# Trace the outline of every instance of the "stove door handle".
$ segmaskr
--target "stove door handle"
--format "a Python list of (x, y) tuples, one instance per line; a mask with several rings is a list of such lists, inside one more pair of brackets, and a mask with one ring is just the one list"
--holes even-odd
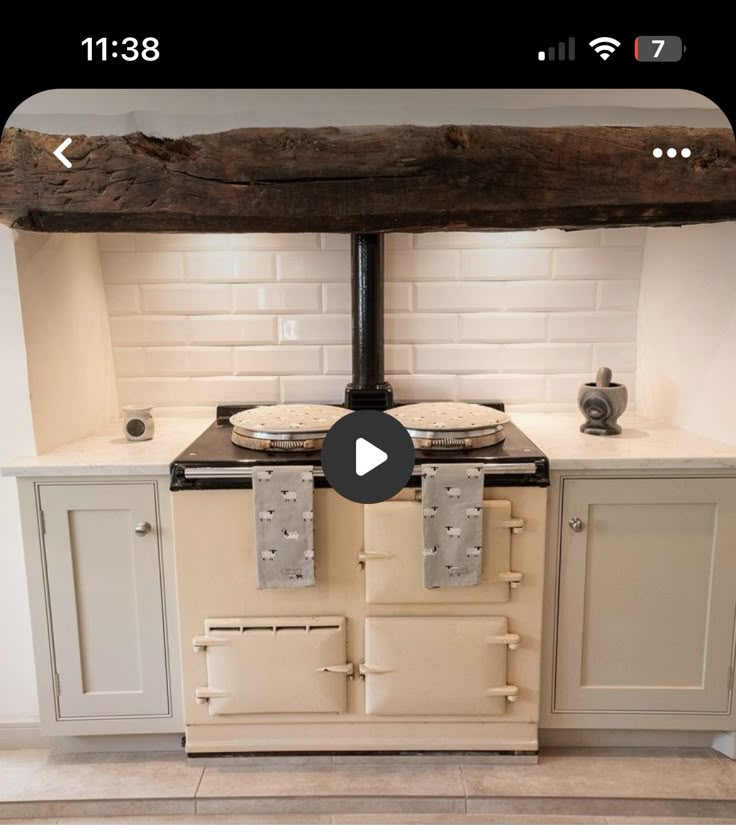
[(365, 676), (367, 674), (383, 674), (395, 672), (396, 671), (390, 668), (386, 668), (375, 665), (360, 663), (359, 666), (359, 672), (361, 676)]
[(493, 687), (483, 690), (483, 695), (490, 697), (501, 696), (506, 697), (509, 702), (513, 702), (517, 700), (519, 692), (519, 688), (514, 685), (510, 685), (506, 684), (501, 686)]
[(315, 672), (340, 673), (351, 677), (354, 671), (353, 664), (349, 662), (341, 665), (334, 665), (316, 668)]

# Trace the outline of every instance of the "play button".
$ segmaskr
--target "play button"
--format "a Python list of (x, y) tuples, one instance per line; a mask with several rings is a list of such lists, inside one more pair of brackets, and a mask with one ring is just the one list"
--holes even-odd
[(404, 427), (394, 418), (380, 411), (365, 410), (350, 413), (335, 423), (325, 437), (321, 453), (322, 466), (327, 482), (343, 497), (355, 502), (369, 504), (387, 500), (405, 487), (411, 476), (415, 461), (415, 451), (410, 437)]
[(382, 450), (363, 438), (358, 438), (355, 443), (355, 469), (356, 475), (362, 476), (370, 472), (382, 464), (388, 459), (388, 455)]

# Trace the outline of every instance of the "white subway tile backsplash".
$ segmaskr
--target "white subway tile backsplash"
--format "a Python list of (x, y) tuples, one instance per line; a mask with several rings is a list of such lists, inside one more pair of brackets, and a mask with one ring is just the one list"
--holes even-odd
[(141, 376), (133, 378), (126, 378), (118, 375), (118, 392), (121, 405), (139, 403), (144, 403), (154, 407), (159, 406), (195, 405), (201, 402), (197, 398), (191, 382), (188, 378), (161, 378), (151, 379)]
[(594, 346), (594, 353), (593, 370), (603, 366), (609, 367), (613, 370), (615, 379), (619, 373), (630, 372), (636, 371), (636, 346), (634, 342), (626, 343), (602, 343)]
[(533, 281), (509, 282), (506, 291), (506, 307), (510, 310), (542, 311), (567, 310), (573, 310), (593, 308), (596, 300), (596, 287), (595, 282)]
[(146, 252), (144, 251), (163, 252), (168, 251), (181, 252), (202, 250), (217, 251), (226, 251), (232, 248), (232, 241), (237, 236), (229, 234), (219, 234), (205, 233), (201, 234), (163, 233), (140, 233), (134, 235), (134, 246), (137, 251)]
[(194, 316), (189, 321), (191, 340), (192, 345), (227, 345), (272, 343), (276, 341), (277, 335), (276, 325), (277, 321), (276, 316), (223, 315), (219, 316)]
[(580, 344), (555, 344), (545, 343), (541, 344), (530, 343), (503, 346), (500, 365), (504, 372), (522, 372), (555, 373), (582, 371), (590, 371), (592, 364), (593, 350), (592, 345)]
[(428, 375), (415, 373), (408, 375), (389, 375), (389, 380), (394, 391), (395, 401), (413, 401), (456, 400), (458, 377), (450, 375)]
[[(578, 391), (581, 384), (591, 382), (595, 379), (595, 374), (561, 375), (549, 375), (548, 382), (547, 398), (548, 402), (567, 406), (576, 406)], [(629, 404), (627, 408), (631, 408), (633, 404), (633, 394), (634, 376), (630, 374), (615, 374), (615, 381), (627, 386), (629, 393)]]
[(411, 249), (414, 245), (414, 235), (407, 233), (387, 233), (384, 238), (384, 246), (387, 251), (392, 250)]
[(596, 249), (559, 249), (554, 252), (554, 276), (578, 278), (576, 277), (593, 278), (600, 277), (639, 278), (641, 273), (642, 247), (612, 247)]
[(278, 281), (316, 281), (320, 282), (341, 281), (349, 281), (351, 272), (349, 253), (341, 251), (325, 251), (316, 253), (308, 252), (283, 252), (276, 255)]
[(205, 378), (140, 378), (119, 378), (118, 389), (121, 403), (146, 403), (154, 406), (188, 406), (193, 405), (212, 406), (222, 403), (273, 403), (279, 401), (279, 383), (277, 378), (263, 377), (259, 378), (229, 377)]
[[(493, 233), (460, 232), (386, 235), (385, 242), (385, 367), (398, 399), (503, 399), (510, 403), (573, 404), (579, 381), (593, 377), (598, 365), (607, 365), (632, 385), (636, 359), (636, 317), (644, 229), (566, 231), (558, 230)], [(149, 401), (158, 406), (207, 408), (219, 402), (341, 402), (351, 370), (350, 236), (329, 234), (115, 234), (98, 235), (121, 402)]]
[(482, 372), (500, 371), (501, 346), (484, 344), (478, 345), (466, 345), (450, 344), (448, 345), (422, 345), (415, 347), (415, 368), (418, 373), (447, 372), (457, 374), (462, 374)]
[(110, 284), (105, 286), (108, 315), (112, 316), (117, 315), (134, 313), (138, 313), (140, 309), (139, 287), (136, 285), (118, 285)]
[(332, 250), (350, 251), (350, 234), (324, 233), (320, 234), (321, 244), (321, 249), (329, 251)]
[(138, 377), (145, 376), (144, 349), (140, 348), (114, 348), (114, 361), (115, 369), (117, 377)]
[(602, 312), (592, 312), (588, 313), (555, 313), (550, 315), (549, 330), (550, 340), (557, 341), (586, 341), (593, 342), (634, 340), (636, 336), (636, 313)]
[(238, 347), (234, 348), (235, 364), (235, 373), (239, 375), (266, 374), (274, 375), (287, 374), (319, 374), (321, 370), (321, 358), (322, 350), (319, 346), (301, 347), (283, 345), (268, 347)]
[(389, 313), (394, 312), (408, 311), (412, 310), (412, 284), (404, 283), (389, 283), (385, 285), (384, 300), (385, 312)]
[(488, 250), (470, 250), (461, 252), (460, 273), (462, 279), (505, 279), (542, 278), (550, 275), (551, 263), (551, 251), (544, 249), (490, 249)]
[(385, 314), (385, 335), (387, 340), (394, 343), (414, 343), (450, 342), (457, 341), (457, 314), (416, 314)]
[(349, 313), (351, 308), (351, 289), (349, 284), (330, 284), (322, 284), (322, 308), (325, 313), (342, 312)]
[(233, 235), (230, 248), (234, 250), (267, 250), (275, 252), (281, 252), (289, 250), (307, 251), (320, 249), (320, 236), (316, 233), (246, 233)]
[(601, 233), (597, 230), (567, 231), (556, 229), (518, 232), (443, 232), (418, 234), (414, 236), (414, 247), (418, 249), (465, 249), (499, 247), (527, 248), (542, 247), (566, 247), (599, 246)]
[(609, 309), (636, 310), (638, 305), (639, 289), (639, 281), (632, 281), (619, 280), (617, 281), (598, 281), (598, 301), (597, 305), (599, 309)]
[(278, 324), (279, 334), (279, 341), (283, 343), (310, 343), (319, 344), (344, 343), (350, 340), (352, 323), (350, 316), (346, 314), (328, 314), (306, 315), (280, 316)]
[[(324, 351), (324, 374), (351, 374), (352, 347), (348, 344), (338, 346), (325, 346)], [(385, 374), (398, 374), (409, 373), (412, 369), (412, 347), (407, 345), (385, 345)]]
[(144, 376), (151, 377), (195, 376), (217, 376), (233, 374), (233, 353), (230, 347), (154, 347), (144, 349)]
[(269, 281), (275, 277), (275, 257), (272, 253), (262, 252), (233, 253), (229, 252), (193, 252), (184, 254), (184, 270), (185, 280), (192, 282), (255, 281)]
[(122, 346), (126, 345), (137, 346), (162, 345), (186, 345), (189, 340), (189, 320), (184, 317), (144, 316), (128, 316), (122, 317), (112, 316), (110, 320), (112, 342), (114, 346)]
[(313, 376), (281, 377), (281, 402), (327, 403), (342, 404), (345, 392), (345, 387), (349, 380), (349, 376)]
[(464, 375), (458, 378), (458, 399), (473, 401), (501, 400), (511, 403), (542, 403), (545, 399), (545, 377), (541, 375), (518, 375), (497, 374), (493, 375)]
[(505, 304), (505, 283), (497, 282), (486, 283), (480, 282), (457, 282), (448, 284), (442, 283), (416, 284), (416, 310), (421, 311), (469, 311), (501, 309)]
[(194, 378), (189, 380), (189, 388), (192, 393), (191, 405), (216, 405), (222, 403), (251, 403), (258, 404), (279, 402), (279, 382), (277, 377), (217, 377), (215, 378)]
[(146, 313), (208, 313), (229, 312), (231, 307), (232, 288), (228, 285), (203, 284), (173, 285), (158, 284), (141, 286), (142, 302), (142, 310)]
[(101, 257), (101, 264), (105, 282), (109, 284), (124, 283), (133, 284), (154, 283), (180, 281), (183, 277), (183, 257), (180, 253), (170, 252), (102, 252)]
[(442, 251), (396, 250), (387, 252), (385, 258), (385, 270), (386, 280), (416, 280), (421, 281), (438, 279), (443, 280), (454, 279), (458, 277), (460, 260), (460, 253), (452, 251)]
[(114, 252), (135, 251), (135, 236), (131, 233), (98, 233), (98, 243), (100, 252)]
[(250, 285), (234, 286), (234, 308), (235, 312), (251, 313), (259, 311), (268, 312), (281, 312), (285, 313), (319, 311), (321, 303), (320, 284), (265, 284), (263, 285)]
[(509, 313), (490, 312), (486, 313), (459, 314), (459, 340), (465, 342), (540, 342), (546, 339), (547, 315), (543, 313)]
[(646, 228), (640, 227), (631, 227), (627, 228), (620, 228), (606, 229), (602, 230), (603, 244), (607, 246), (629, 246), (642, 247), (645, 241), (646, 232)]

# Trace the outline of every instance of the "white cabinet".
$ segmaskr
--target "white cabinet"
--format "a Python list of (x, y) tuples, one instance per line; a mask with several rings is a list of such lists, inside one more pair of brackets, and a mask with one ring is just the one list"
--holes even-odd
[(731, 719), (736, 578), (736, 479), (683, 477), (588, 478), (561, 478), (557, 550), (548, 575), (547, 604), (552, 611), (545, 677), (547, 685), (545, 727), (732, 729)]
[[(171, 658), (176, 652), (174, 581), (171, 568), (169, 512), (160, 493), (166, 482), (114, 480), (83, 482), (20, 482), (43, 730), (47, 734), (138, 733), (180, 729), (177, 662)], [(168, 492), (162, 497), (168, 503)]]

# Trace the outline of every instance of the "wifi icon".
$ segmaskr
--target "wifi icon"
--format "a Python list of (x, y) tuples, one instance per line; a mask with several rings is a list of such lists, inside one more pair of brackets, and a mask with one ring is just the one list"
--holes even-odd
[(605, 61), (612, 55), (621, 44), (619, 41), (611, 37), (598, 37), (591, 41), (589, 44), (600, 57)]

